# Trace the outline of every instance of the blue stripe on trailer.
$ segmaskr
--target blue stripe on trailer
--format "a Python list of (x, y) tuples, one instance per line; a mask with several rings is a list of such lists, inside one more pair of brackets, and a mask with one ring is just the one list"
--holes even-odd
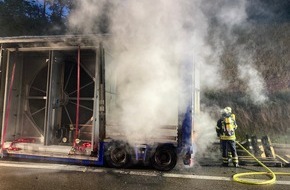
[(4, 152), (3, 155), (4, 157), (9, 158), (31, 159), (39, 160), (39, 161), (43, 160), (47, 161), (58, 162), (74, 164), (88, 165), (103, 166), (104, 162), (103, 156), (104, 154), (104, 143), (102, 142), (100, 142), (99, 150), (99, 154), (97, 159), (96, 160), (80, 159), (74, 158), (58, 157), (46, 156), (36, 155), (22, 154), (10, 153)]

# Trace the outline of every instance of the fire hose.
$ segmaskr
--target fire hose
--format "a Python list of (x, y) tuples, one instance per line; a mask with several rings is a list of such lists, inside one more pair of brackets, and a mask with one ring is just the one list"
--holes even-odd
[[(239, 146), (258, 162), (261, 166), (267, 170), (267, 172), (252, 172), (238, 173), (233, 176), (233, 180), (240, 183), (256, 185), (274, 184), (276, 181), (276, 175), (290, 175), (290, 173), (280, 172), (274, 172), (259, 160), (245, 148), (240, 144), (241, 143), (236, 142)], [(267, 180), (263, 180), (245, 179), (246, 178), (242, 179), (239, 177), (249, 176), (252, 175), (266, 175), (271, 177), (271, 179)]]

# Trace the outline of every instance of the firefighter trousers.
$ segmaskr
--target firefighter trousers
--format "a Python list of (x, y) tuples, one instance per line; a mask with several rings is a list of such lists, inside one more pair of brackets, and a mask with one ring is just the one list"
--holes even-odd
[(233, 140), (222, 140), (220, 141), (222, 150), (223, 165), (228, 165), (229, 163), (229, 151), (232, 155), (232, 161), (235, 167), (236, 166), (238, 165), (238, 157), (236, 149), (236, 142)]

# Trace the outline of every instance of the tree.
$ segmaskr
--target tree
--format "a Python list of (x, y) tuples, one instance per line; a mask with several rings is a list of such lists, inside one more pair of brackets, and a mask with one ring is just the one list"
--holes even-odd
[(74, 0), (45, 0), (44, 3), (44, 7), (48, 6), (47, 7), (46, 14), (50, 22), (50, 26), (51, 26), (50, 30), (49, 30), (51, 34), (64, 34), (66, 31), (66, 20), (69, 13), (73, 6), (74, 2)]
[(74, 0), (45, 0), (41, 1), (31, 0), (0, 0), (0, 36), (12, 36), (35, 35), (66, 34), (66, 22), (67, 16), (73, 6)]
[(42, 35), (45, 33), (48, 20), (47, 18), (42, 16), (41, 8), (35, 1), (19, 0), (2, 0), (0, 3), (0, 36), (8, 36), (31, 35)]

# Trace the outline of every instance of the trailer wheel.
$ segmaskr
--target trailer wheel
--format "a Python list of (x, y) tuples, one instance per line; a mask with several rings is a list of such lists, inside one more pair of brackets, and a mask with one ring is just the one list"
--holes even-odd
[(105, 160), (109, 167), (120, 168), (124, 168), (128, 167), (131, 162), (131, 153), (129, 145), (123, 142), (117, 141), (115, 141), (108, 144), (105, 154)]
[(151, 162), (154, 168), (161, 171), (167, 171), (172, 170), (175, 166), (177, 162), (177, 154), (174, 146), (168, 145), (164, 145), (157, 147), (157, 148), (151, 159)]

